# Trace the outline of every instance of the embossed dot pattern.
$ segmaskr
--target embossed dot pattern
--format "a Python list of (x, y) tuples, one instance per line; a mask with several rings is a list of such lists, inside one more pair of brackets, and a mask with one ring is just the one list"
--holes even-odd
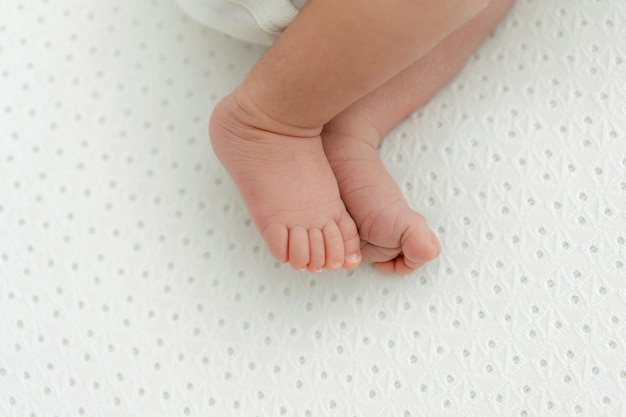
[(365, 266), (351, 272), (301, 274), (273, 261), (254, 228), (232, 182), (209, 149), (206, 125), (211, 109), (219, 99), (233, 89), (265, 51), (202, 28), (168, 0), (86, 2), (75, 0), (0, 1), (0, 415), (13, 417), (154, 416), (564, 416), (622, 416), (626, 405), (626, 46), (626, 4), (620, 0), (521, 0), (455, 79), (429, 103), (396, 128), (383, 143), (381, 156), (413, 206), (427, 216), (445, 248), (439, 260), (407, 277), (386, 277)]

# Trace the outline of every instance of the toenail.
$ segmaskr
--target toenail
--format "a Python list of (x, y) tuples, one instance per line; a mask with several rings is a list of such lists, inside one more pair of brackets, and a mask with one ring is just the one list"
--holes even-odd
[(349, 255), (347, 259), (348, 263), (354, 264), (359, 262), (361, 258), (361, 257), (358, 253), (354, 253), (350, 255)]
[(319, 273), (323, 271), (324, 271), (324, 267), (319, 267), (314, 270), (315, 273)]
[(343, 261), (336, 261), (331, 265), (333, 269), (339, 268), (343, 265)]

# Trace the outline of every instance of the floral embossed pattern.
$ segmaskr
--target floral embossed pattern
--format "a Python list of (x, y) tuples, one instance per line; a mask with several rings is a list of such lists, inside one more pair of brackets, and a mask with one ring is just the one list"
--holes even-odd
[(86, 2), (75, 0), (11, 0), (0, 2), (0, 415), (12, 417), (167, 416), (624, 416), (626, 384), (626, 5), (622, 0), (521, 0), (455, 79), (429, 103), (396, 128), (382, 144), (381, 156), (413, 206), (426, 216), (442, 240), (441, 258), (406, 278), (381, 276), (369, 267), (309, 276), (274, 262), (259, 238), (233, 185), (210, 149), (205, 128), (212, 107), (237, 84), (265, 51), (207, 30), (183, 14), (172, 0)]

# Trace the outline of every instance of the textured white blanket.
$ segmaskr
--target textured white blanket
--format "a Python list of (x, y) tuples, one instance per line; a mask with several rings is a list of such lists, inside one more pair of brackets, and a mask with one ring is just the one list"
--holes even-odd
[(426, 106), (396, 128), (384, 142), (380, 154), (415, 208), (425, 214), (442, 239), (443, 253), (437, 261), (408, 277), (386, 277), (365, 266), (355, 271), (304, 275), (272, 261), (230, 179), (211, 152), (205, 126), (213, 105), (240, 81), (264, 51), (208, 30), (184, 15), (172, 0), (44, 1), (0, 1), (0, 415), (13, 417), (152, 416), (626, 416), (626, 3), (621, 0), (522, 0), (454, 80)]

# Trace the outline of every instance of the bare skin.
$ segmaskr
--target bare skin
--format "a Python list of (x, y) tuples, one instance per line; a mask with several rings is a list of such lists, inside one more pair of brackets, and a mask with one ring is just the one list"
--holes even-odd
[(266, 117), (239, 91), (222, 101), (214, 111), (210, 123), (210, 135), (214, 150), (236, 183), (248, 208), (249, 213), (268, 245), (273, 257), (282, 262), (288, 262), (293, 269), (319, 272), (324, 269), (352, 268), (358, 266), (361, 258), (358, 232), (341, 199), (336, 180), (324, 153), (320, 137), (321, 129), (305, 129), (291, 128)]
[(399, 189), (382, 164), (376, 151), (383, 137), (398, 123), (427, 101), (460, 70), (471, 54), (511, 7), (513, 0), (503, 0), (493, 2), (482, 12), (439, 44), (425, 56), (380, 87), (346, 109), (325, 126), (322, 136), (325, 151), (338, 183), (342, 198), (359, 231), (362, 242), (361, 250), (364, 263), (374, 263), (379, 270), (389, 273), (409, 273), (436, 257), (441, 249), (438, 239), (428, 228), (424, 217), (410, 208)]
[[(422, 217), (408, 207), (396, 186), (388, 177), (374, 152), (387, 130), (426, 100), (431, 94), (417, 94), (418, 99), (396, 90), (425, 71), (415, 69), (437, 50), (436, 46), (485, 9), (486, 0), (430, 1), (424, 0), (381, 2), (377, 0), (311, 0), (236, 91), (217, 106), (211, 118), (210, 135), (216, 153), (235, 181), (254, 221), (274, 257), (296, 269), (313, 271), (356, 267), (363, 257), (388, 272), (409, 272), (437, 256), (441, 246)], [(381, 175), (374, 178), (354, 173), (365, 171), (364, 163), (373, 163)], [(375, 102), (381, 98), (400, 101), (389, 110)], [(433, 92), (447, 81), (448, 77), (431, 79)], [(468, 50), (450, 74), (454, 73), (473, 49), (470, 43), (462, 48)], [(367, 123), (359, 123), (375, 111), (381, 114)], [(350, 151), (357, 152), (358, 158), (348, 158)], [(366, 243), (361, 250), (361, 238)]]

